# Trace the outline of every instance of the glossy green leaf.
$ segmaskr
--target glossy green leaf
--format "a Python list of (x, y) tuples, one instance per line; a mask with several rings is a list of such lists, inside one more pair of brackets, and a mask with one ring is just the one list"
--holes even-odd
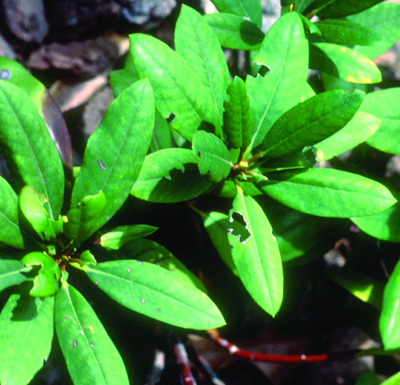
[(2, 177), (0, 177), (0, 197), (1, 195), (0, 204), (0, 242), (2, 242), (13, 247), (20, 248), (24, 248), (24, 243), (19, 226), (18, 211), (18, 197), (6, 180)]
[(42, 368), (44, 363), (48, 358), (51, 348), (54, 328), (53, 323), (54, 301), (54, 297), (47, 297), (42, 299), (32, 297), (26, 294), (22, 290), (10, 296), (0, 315), (0, 383), (3, 385), (25, 385), (29, 383), (37, 372)]
[(211, 26), (215, 35), (218, 39), (221, 46), (232, 49), (239, 50), (258, 50), (260, 47), (265, 35), (259, 27), (254, 23), (240, 16), (230, 14), (215, 13), (203, 15), (203, 17), (207, 23)]
[(220, 13), (227, 13), (245, 17), (254, 23), (260, 28), (262, 24), (262, 10), (260, 1), (236, 0), (213, 0), (212, 2)]
[(387, 50), (400, 39), (400, 25), (399, 21), (400, 17), (400, 4), (396, 3), (389, 3), (385, 2), (377, 5), (365, 11), (348, 17), (348, 20), (363, 25), (381, 36), (385, 45), (372, 47), (360, 46), (353, 47), (355, 50), (372, 60), (379, 56)]
[(354, 217), (350, 219), (363, 231), (369, 235), (378, 239), (393, 242), (400, 242), (400, 205), (399, 201), (400, 197), (397, 192), (393, 192), (393, 194), (398, 201), (392, 206), (374, 215), (359, 217)]
[[(229, 179), (225, 180), (223, 184), (210, 192), (224, 198), (234, 198), (237, 193), (237, 189), (236, 185), (234, 181)], [(263, 195), (255, 186), (252, 182), (244, 182), (240, 181), (238, 183), (246, 195), (252, 196)]]
[(101, 225), (105, 218), (106, 220), (110, 219), (106, 215), (106, 200), (105, 195), (101, 190), (97, 195), (87, 196), (82, 199), (77, 208), (71, 209), (67, 214), (68, 221), (64, 224), (64, 232), (67, 237), (73, 240), (76, 245), (78, 245), (92, 235)]
[(247, 152), (261, 144), (267, 132), (281, 115), (299, 102), (307, 78), (308, 68), (308, 43), (305, 36), (303, 24), (300, 17), (295, 11), (284, 15), (274, 24), (268, 32), (258, 53), (253, 62), (267, 66), (270, 71), (264, 78), (259, 75), (255, 78), (248, 76), (246, 80), (254, 122), (252, 141)]
[(359, 110), (372, 114), (383, 121), (382, 122), (378, 130), (366, 141), (369, 145), (382, 151), (394, 154), (400, 154), (400, 88), (392, 88), (383, 90), (367, 94)]
[(346, 47), (335, 44), (327, 43), (314, 43), (310, 45), (310, 68), (317, 69), (328, 74), (345, 80), (349, 82), (370, 84), (371, 83), (378, 83), (382, 81), (382, 76), (377, 66), (369, 59), (358, 52)]
[(335, 90), (337, 89), (341, 89), (347, 94), (352, 94), (356, 88), (362, 90), (361, 86), (368, 86), (354, 83), (351, 83), (343, 79), (338, 78), (327, 74), (323, 72), (320, 72), (321, 80), (322, 80), (325, 91)]
[(121, 69), (122, 70), (117, 70), (110, 72), (109, 77), (110, 75), (110, 85), (112, 89), (115, 98), (121, 94), (124, 90), (136, 82), (140, 79), (137, 73), (131, 70)]
[(205, 87), (206, 91), (210, 93), (210, 98), (214, 102), (207, 108), (215, 110), (215, 114), (219, 117), (220, 126), (222, 126), (223, 107), (223, 103), (226, 96), (226, 91), (231, 81), (229, 72), (225, 57), (217, 38), (214, 34), (211, 28), (198, 12), (188, 6), (183, 5), (176, 24), (174, 39), (176, 52), (180, 54), (185, 61), (189, 63)]
[(316, 25), (321, 32), (324, 38), (334, 43), (348, 45), (364, 45), (366, 46), (383, 45), (383, 39), (375, 32), (361, 25), (347, 20), (337, 19), (325, 19), (317, 22)]
[(150, 152), (154, 152), (163, 149), (172, 147), (171, 133), (169, 125), (165, 119), (163, 119), (159, 112), (156, 109), (155, 114), (155, 122), (150, 144)]
[(384, 347), (387, 350), (400, 348), (400, 330), (398, 327), (400, 320), (400, 262), (398, 262), (395, 267), (395, 268), (390, 277), (388, 282), (385, 287), (383, 299), (383, 304), (382, 311), (379, 322), (379, 327)]
[(139, 176), (130, 193), (137, 198), (152, 202), (174, 203), (193, 199), (206, 191), (210, 188), (211, 184), (208, 180), (200, 175), (198, 167), (199, 158), (190, 149), (172, 148), (158, 151), (147, 156), (145, 160)]
[(224, 107), (225, 109), (223, 117), (224, 125), (224, 131), (227, 139), (231, 147), (236, 148), (242, 148), (246, 149), (250, 143), (253, 124), (252, 112), (250, 108), (249, 99), (247, 95), (247, 89), (246, 85), (241, 78), (236, 76), (227, 91), (231, 99), (224, 102)]
[(107, 222), (121, 206), (127, 198), (134, 183), (138, 176), (149, 146), (154, 124), (154, 101), (152, 89), (147, 79), (135, 83), (124, 91), (109, 107), (100, 125), (89, 139), (85, 153), (82, 166), (74, 185), (71, 201), (71, 209), (78, 209), (79, 203), (87, 196), (96, 196), (101, 190), (104, 194), (106, 201), (104, 216), (98, 218), (98, 228)]
[(15, 182), (20, 189), (25, 185), (32, 185), (40, 193), (44, 194), (50, 202), (45, 207), (51, 219), (57, 220), (63, 202), (64, 184), (64, 175), (60, 158), (43, 120), (39, 114), (36, 107), (26, 93), (13, 84), (0, 80), (0, 144)]
[(272, 233), (272, 228), (267, 218), (261, 208), (253, 198), (249, 196), (245, 196), (239, 188), (238, 193), (234, 199), (233, 204), (229, 219), (231, 223), (238, 219), (242, 224), (243, 230), (239, 233), (236, 232), (234, 227), (232, 227), (228, 238), (229, 242), (232, 246), (231, 250), (232, 256), (240, 278), (248, 291), (255, 301), (267, 312), (273, 316), (275, 316), (281, 305), (283, 294), (283, 278), (282, 263), (277, 242)]
[(129, 380), (122, 359), (117, 350), (91, 306), (77, 290), (64, 281), (56, 299), (55, 310), (55, 325), (58, 339), (71, 377), (75, 385), (85, 385), (94, 384), (104, 385), (113, 384), (120, 385), (124, 384), (129, 385)]
[(382, 299), (385, 285), (381, 282), (379, 282), (372, 278), (356, 270), (345, 267), (343, 268), (331, 268), (326, 271), (327, 275), (344, 288), (356, 297), (362, 301), (370, 304), (380, 310), (382, 307)]
[(327, 18), (336, 18), (343, 17), (361, 12), (383, 1), (384, 0), (365, 0), (361, 1), (357, 0), (317, 0), (315, 6), (318, 10), (316, 15)]
[(39, 252), (31, 252), (24, 256), (20, 262), (26, 266), (41, 266), (37, 276), (34, 279), (33, 283), (33, 287), (30, 291), (30, 295), (34, 297), (45, 297), (54, 295), (58, 290), (58, 281), (60, 280), (61, 276), (60, 268), (53, 258), (43, 253)]
[(396, 203), (395, 199), (387, 188), (375, 181), (355, 174), (332, 169), (313, 168), (305, 171), (287, 171), (268, 175), (269, 181), (261, 181), (256, 185), (260, 190), (280, 202), (290, 207), (308, 214), (327, 217), (338, 217), (347, 218), (357, 216), (371, 215), (386, 209)]
[(362, 102), (364, 95), (362, 92), (358, 91), (349, 96), (340, 90), (323, 92), (297, 105), (282, 115), (268, 132), (264, 140), (259, 149), (263, 157), (270, 158), (278, 158), (301, 150), (306, 146), (310, 146), (323, 140), (343, 128), (353, 117)]
[(31, 74), (19, 63), (8, 58), (0, 56), (0, 70), (9, 70), (10, 76), (6, 81), (15, 85), (25, 91), (35, 105), (40, 115), (43, 119), (46, 125), (52, 139), (65, 165), (72, 169), (73, 164), (72, 157), (72, 150), (70, 136), (64, 119), (61, 110), (47, 89)]
[[(370, 136), (374, 134), (381, 124), (381, 120), (373, 115), (363, 112), (357, 111), (353, 118), (340, 130), (331, 136), (315, 145), (313, 150), (316, 155), (318, 161), (323, 161), (328, 160), (345, 152), (353, 148), (367, 140)], [(305, 150), (303, 154), (307, 157)]]
[(300, 99), (300, 102), (302, 102), (316, 95), (315, 91), (313, 89), (310, 85), (310, 84), (306, 82), (303, 89)]
[(157, 227), (146, 225), (126, 225), (124, 226), (120, 226), (105, 234), (100, 238), (100, 244), (107, 249), (117, 250), (124, 245), (132, 242), (139, 239), (147, 236), (151, 234), (157, 230)]
[(20, 262), (16, 260), (0, 259), (0, 292), (6, 288), (14, 285), (18, 285), (26, 280), (26, 276), (21, 273), (26, 273), (30, 271), (32, 267), (27, 267)]
[(134, 259), (155, 264), (165, 269), (174, 275), (176, 280), (190, 285), (206, 293), (206, 289), (203, 283), (180, 262), (171, 252), (161, 245), (153, 241), (146, 239), (140, 239), (128, 245), (124, 246), (121, 252), (129, 259)]
[(31, 186), (26, 186), (21, 189), (19, 200), (19, 206), (21, 211), (38, 235), (43, 239), (49, 240), (54, 239), (56, 235), (62, 231), (63, 221), (60, 215), (58, 221), (51, 220), (47, 211), (44, 209), (44, 204), (49, 202), (46, 196), (38, 192)]
[(155, 105), (163, 118), (170, 117), (172, 113), (174, 118), (170, 126), (190, 142), (193, 135), (199, 128), (206, 129), (205, 121), (218, 127), (220, 121), (212, 109), (208, 108), (213, 102), (210, 95), (190, 65), (177, 53), (171, 49), (164, 43), (148, 35), (134, 34), (130, 36), (130, 52), (139, 77), (148, 79), (154, 91)]
[(132, 310), (136, 311), (158, 320), (182, 327), (196, 329), (206, 329), (219, 327), (225, 324), (219, 311), (213, 302), (203, 292), (184, 282), (177, 281), (174, 274), (159, 266), (146, 262), (134, 260), (121, 260), (103, 263), (96, 266), (87, 266), (83, 268), (94, 283), (116, 301)]
[(312, 3), (316, 1), (317, 0), (295, 0), (297, 1), (293, 1), (294, 5), (294, 10), (299, 13), (304, 15), (304, 11), (306, 11)]
[(198, 156), (199, 161), (198, 164), (199, 170), (201, 175), (206, 177), (209, 180), (216, 183), (227, 177), (231, 170), (232, 164), (230, 154), (224, 143), (216, 136), (210, 133), (203, 131), (197, 131), (193, 137), (193, 153)]
[(308, 34), (314, 35), (321, 36), (321, 32), (316, 24), (312, 22), (306, 17), (302, 15), (300, 15), (305, 29)]
[(381, 385), (398, 385), (400, 381), (400, 372), (398, 372), (398, 373), (392, 376), (382, 383)]

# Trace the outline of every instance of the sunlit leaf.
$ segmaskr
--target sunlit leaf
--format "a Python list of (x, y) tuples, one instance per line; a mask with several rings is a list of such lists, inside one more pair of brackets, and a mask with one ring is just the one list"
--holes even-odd
[(0, 261), (0, 292), (9, 286), (18, 285), (26, 280), (26, 276), (21, 273), (26, 273), (30, 271), (32, 267), (27, 267), (20, 262), (21, 261), (4, 259), (2, 258)]

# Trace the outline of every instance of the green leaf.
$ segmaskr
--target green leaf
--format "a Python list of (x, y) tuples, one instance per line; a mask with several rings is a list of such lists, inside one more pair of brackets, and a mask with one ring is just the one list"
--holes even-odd
[(291, 2), (294, 3), (294, 10), (299, 13), (302, 14), (304, 14), (304, 10), (305, 12), (314, 1), (315, 3), (315, 0), (297, 0)]
[(119, 96), (124, 90), (136, 82), (140, 79), (137, 73), (134, 71), (126, 69), (120, 69), (122, 70), (117, 70), (110, 72), (109, 77), (110, 75), (110, 85), (112, 89), (115, 98)]
[(24, 243), (19, 226), (18, 211), (18, 197), (6, 180), (2, 177), (0, 177), (0, 197), (1, 195), (0, 204), (0, 242), (2, 242), (13, 247), (20, 248), (24, 248)]
[(313, 35), (321, 36), (321, 32), (316, 24), (312, 22), (306, 17), (302, 15), (300, 15), (305, 29), (306, 31), (306, 33)]
[(375, 214), (393, 205), (396, 201), (388, 189), (379, 183), (364, 177), (346, 172), (332, 169), (313, 168), (305, 171), (288, 171), (270, 174), (268, 181), (261, 181), (256, 185), (260, 190), (280, 202), (290, 207), (308, 214), (327, 217), (338, 217), (345, 218)]
[(176, 280), (187, 284), (207, 293), (206, 289), (203, 283), (180, 262), (171, 252), (161, 245), (153, 241), (146, 239), (140, 239), (128, 245), (124, 246), (121, 252), (128, 257), (126, 259), (134, 259), (155, 264), (165, 269), (174, 275)]
[(106, 214), (106, 201), (105, 194), (101, 191), (96, 195), (84, 197), (76, 209), (71, 209), (67, 214), (68, 221), (64, 224), (64, 234), (70, 239), (74, 240), (75, 245), (78, 245), (92, 235), (97, 229), (101, 227), (101, 223), (104, 219), (108, 220), (110, 218)]
[(377, 5), (363, 12), (347, 17), (352, 22), (360, 24), (368, 28), (381, 36), (385, 45), (372, 47), (358, 46), (354, 47), (355, 50), (372, 60), (379, 56), (387, 50), (400, 39), (400, 26), (399, 22), (400, 14), (400, 4), (394, 3), (389, 3), (385, 2)]
[(230, 100), (224, 102), (224, 106), (225, 110), (223, 118), (224, 124), (224, 131), (227, 139), (231, 147), (236, 148), (242, 148), (246, 149), (250, 143), (253, 124), (252, 112), (250, 108), (249, 99), (247, 95), (247, 89), (246, 85), (241, 78), (236, 76), (227, 91), (231, 98)]
[(72, 158), (72, 150), (70, 136), (64, 119), (61, 110), (47, 89), (31, 74), (19, 63), (8, 58), (0, 56), (0, 70), (9, 70), (10, 76), (6, 81), (15, 85), (26, 92), (35, 105), (40, 115), (43, 119), (46, 125), (52, 139), (65, 165), (71, 169), (73, 165)]
[(79, 204), (85, 197), (98, 195), (100, 191), (104, 192), (106, 203), (104, 215), (98, 218), (97, 224), (99, 228), (109, 220), (121, 206), (127, 198), (132, 187), (138, 176), (149, 146), (154, 124), (154, 101), (152, 89), (147, 79), (135, 83), (124, 91), (109, 107), (100, 125), (89, 139), (85, 153), (82, 166), (74, 185), (71, 201), (71, 209), (78, 209)]
[(361, 12), (383, 1), (384, 0), (365, 0), (361, 1), (357, 0), (317, 0), (315, 6), (318, 10), (316, 15), (326, 18), (336, 18), (343, 17)]
[(226, 95), (226, 91), (231, 81), (229, 72), (225, 57), (217, 38), (214, 34), (211, 28), (197, 11), (183, 4), (176, 24), (174, 41), (176, 52), (180, 54), (185, 61), (188, 62), (207, 90), (210, 94), (210, 99), (214, 102), (207, 108), (214, 110), (216, 115), (219, 117), (220, 126), (222, 126), (223, 108), (223, 103)]
[(395, 268), (390, 277), (388, 282), (385, 287), (383, 299), (383, 304), (382, 311), (379, 322), (379, 327), (384, 347), (387, 350), (400, 348), (400, 331), (398, 327), (400, 320), (400, 262), (398, 262), (395, 267)]
[(158, 151), (147, 156), (145, 160), (139, 176), (130, 193), (137, 198), (152, 202), (169, 203), (179, 202), (193, 199), (206, 191), (210, 188), (211, 184), (207, 179), (201, 176), (197, 165), (199, 160), (192, 150), (177, 148), (171, 148)]
[(52, 219), (57, 221), (63, 201), (64, 185), (64, 175), (60, 158), (43, 120), (40, 116), (35, 106), (26, 93), (11, 83), (0, 81), (0, 144), (8, 166), (17, 185), (20, 189), (25, 185), (32, 185), (40, 193), (44, 194), (50, 202), (44, 206)]
[(382, 81), (382, 76), (377, 66), (369, 59), (358, 52), (349, 48), (335, 44), (327, 43), (314, 43), (310, 45), (310, 68), (317, 69), (328, 74), (345, 80), (354, 83), (364, 83), (362, 84), (378, 83)]
[(156, 231), (157, 227), (146, 225), (128, 225), (124, 226), (120, 226), (105, 234), (100, 238), (100, 243), (104, 248), (109, 249), (117, 250), (124, 245), (132, 242), (149, 235)]
[(397, 385), (399, 383), (400, 379), (400, 372), (398, 372), (398, 373), (392, 376), (382, 383), (381, 385)]
[(124, 384), (129, 385), (129, 380), (122, 359), (113, 343), (90, 305), (80, 293), (66, 282), (63, 282), (62, 286), (57, 296), (55, 307), (55, 324), (57, 335), (61, 349), (65, 358), (70, 375), (75, 385), (87, 385), (94, 384), (104, 385), (113, 384), (120, 385)]
[(267, 312), (273, 316), (275, 316), (281, 305), (283, 294), (283, 278), (282, 263), (277, 242), (272, 233), (272, 228), (267, 218), (261, 208), (253, 198), (249, 196), (245, 196), (239, 188), (238, 193), (234, 199), (229, 221), (233, 223), (239, 219), (242, 229), (238, 234), (232, 226), (228, 239), (232, 246), (231, 250), (232, 256), (240, 278), (248, 291), (255, 301)]
[(0, 383), (6, 385), (24, 385), (29, 383), (37, 372), (42, 368), (50, 353), (54, 330), (53, 323), (54, 297), (38, 298), (34, 298), (22, 292), (22, 290), (10, 296), (0, 315)]
[(0, 259), (0, 292), (6, 288), (14, 285), (18, 285), (26, 280), (26, 276), (20, 273), (27, 273), (32, 269), (23, 265), (20, 261), (4, 259)]
[(116, 301), (130, 309), (161, 321), (181, 327), (196, 329), (206, 329), (219, 327), (225, 324), (221, 314), (215, 305), (203, 292), (184, 282), (177, 281), (174, 274), (159, 266), (150, 263), (134, 260), (121, 260), (119, 261), (107, 262), (94, 266), (85, 266), (83, 269), (94, 283)]
[(48, 213), (43, 206), (49, 201), (46, 196), (36, 191), (33, 186), (26, 186), (21, 189), (19, 200), (19, 206), (23, 214), (41, 239), (45, 239), (47, 240), (54, 239), (57, 234), (62, 231), (63, 220), (60, 215), (57, 222), (50, 219)]
[[(353, 148), (362, 143), (375, 133), (381, 124), (381, 120), (370, 114), (363, 112), (357, 111), (351, 120), (340, 130), (323, 141), (316, 144), (313, 150), (316, 155), (318, 162), (328, 160), (345, 152)], [(305, 150), (303, 154), (307, 157)]]
[(30, 291), (30, 295), (34, 297), (45, 297), (54, 295), (58, 290), (58, 281), (60, 280), (61, 276), (60, 268), (52, 257), (40, 252), (31, 252), (24, 256), (20, 262), (26, 266), (41, 266), (39, 271), (33, 282), (33, 287)]
[(393, 194), (398, 201), (392, 206), (374, 215), (359, 217), (354, 217), (350, 219), (363, 231), (369, 235), (378, 239), (393, 242), (400, 242), (400, 234), (399, 230), (400, 226), (400, 204), (399, 202), (400, 196), (397, 192), (393, 192)]
[(205, 122), (218, 126), (219, 122), (218, 116), (209, 107), (213, 102), (208, 92), (189, 64), (177, 53), (171, 49), (164, 43), (150, 36), (141, 34), (132, 34), (130, 38), (130, 51), (134, 65), (141, 79), (147, 78), (154, 90), (155, 106), (163, 118), (175, 116), (170, 126), (190, 142), (195, 131), (207, 128)]
[(305, 146), (309, 146), (319, 142), (343, 128), (353, 117), (363, 100), (364, 94), (358, 90), (349, 96), (340, 90), (321, 93), (297, 105), (282, 115), (268, 132), (264, 140), (259, 149), (265, 158), (278, 158), (302, 150)]
[(372, 114), (381, 120), (382, 122), (378, 130), (366, 141), (369, 145), (382, 151), (394, 154), (400, 154), (400, 88), (392, 88), (367, 94), (359, 110)]
[(224, 13), (234, 14), (240, 16), (245, 17), (254, 23), (260, 28), (262, 24), (262, 10), (260, 1), (234, 0), (212, 0), (212, 2), (215, 6), (219, 12)]
[(212, 14), (207, 14), (203, 16), (205, 20), (212, 28), (216, 37), (217, 37), (221, 46), (232, 49), (239, 50), (259, 50), (265, 35), (259, 27), (254, 23), (240, 16), (230, 14), (214, 13)]
[(275, 23), (268, 32), (258, 53), (253, 62), (267, 66), (270, 71), (265, 77), (258, 76), (254, 78), (248, 75), (246, 81), (254, 123), (252, 140), (247, 152), (261, 144), (267, 132), (281, 115), (299, 102), (307, 78), (308, 68), (308, 43), (305, 36), (303, 24), (300, 17), (296, 12), (286, 14)]
[(197, 131), (193, 137), (193, 153), (198, 156), (199, 160), (198, 165), (201, 176), (205, 176), (209, 180), (216, 183), (227, 177), (231, 171), (232, 165), (230, 154), (224, 143), (216, 136), (210, 133), (203, 131)]
[(163, 149), (172, 147), (171, 133), (170, 128), (166, 120), (162, 118), (159, 112), (155, 109), (155, 122), (153, 131), (150, 144), (150, 152), (154, 152)]
[(302, 102), (316, 95), (315, 91), (313, 89), (310, 85), (310, 84), (306, 82), (303, 89), (300, 99), (300, 102)]
[(317, 22), (316, 25), (321, 32), (324, 38), (334, 43), (348, 45), (364, 45), (366, 46), (383, 45), (383, 40), (379, 34), (360, 24), (354, 23), (347, 20), (325, 19)]
[(380, 310), (382, 307), (382, 300), (384, 288), (384, 284), (356, 270), (345, 267), (343, 268), (331, 268), (326, 271), (327, 275), (344, 288), (356, 297), (362, 301), (370, 304)]

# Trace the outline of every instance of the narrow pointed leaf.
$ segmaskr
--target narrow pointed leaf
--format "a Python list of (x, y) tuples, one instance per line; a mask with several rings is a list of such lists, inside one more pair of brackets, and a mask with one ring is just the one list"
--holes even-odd
[(322, 17), (329, 18), (336, 18), (343, 17), (361, 12), (368, 9), (384, 0), (365, 0), (361, 1), (357, 0), (317, 0), (315, 6), (318, 10), (317, 15)]
[(372, 47), (360, 46), (353, 47), (355, 50), (372, 60), (379, 56), (386, 51), (400, 39), (400, 25), (399, 21), (400, 15), (400, 4), (396, 3), (390, 3), (386, 2), (377, 5), (369, 9), (357, 14), (349, 16), (347, 19), (355, 23), (363, 25), (381, 36), (385, 45)]
[(78, 245), (92, 235), (97, 229), (101, 227), (101, 224), (108, 220), (110, 218), (106, 214), (106, 200), (105, 195), (101, 190), (98, 194), (90, 196), (85, 196), (80, 203), (79, 201), (78, 207), (70, 210), (67, 214), (68, 221), (64, 226), (64, 233), (68, 238), (74, 240), (75, 245)]
[[(328, 160), (345, 152), (357, 146), (365, 141), (375, 133), (382, 121), (373, 115), (363, 112), (357, 111), (353, 118), (349, 122), (346, 126), (331, 136), (315, 145), (313, 151), (315, 152), (318, 161)], [(307, 158), (306, 152), (302, 152)]]
[(205, 121), (218, 126), (218, 118), (207, 106), (214, 104), (209, 94), (189, 64), (177, 53), (171, 49), (164, 43), (148, 35), (134, 34), (130, 36), (130, 51), (134, 65), (141, 79), (146, 78), (148, 79), (154, 91), (155, 105), (162, 117), (166, 118), (173, 114), (174, 118), (171, 125), (178, 133), (191, 142), (193, 134), (200, 128), (206, 129)]
[(379, 322), (379, 327), (383, 343), (385, 349), (396, 349), (400, 348), (400, 331), (398, 327), (400, 320), (400, 262), (398, 262), (387, 283), (384, 291), (382, 311)]
[(80, 293), (73, 287), (64, 282), (56, 298), (55, 311), (55, 325), (58, 339), (72, 379), (75, 385), (84, 385), (95, 384), (104, 385), (113, 384), (120, 385), (124, 384), (129, 385), (129, 380), (122, 359), (113, 343), (90, 305)]
[(245, 17), (250, 20), (254, 23), (260, 28), (262, 23), (262, 12), (261, 3), (258, 1), (236, 0), (213, 0), (212, 2), (220, 13), (227, 13)]
[(39, 192), (45, 195), (49, 202), (45, 207), (51, 219), (57, 220), (63, 200), (64, 186), (64, 175), (61, 160), (43, 120), (40, 116), (36, 107), (25, 92), (13, 84), (0, 80), (0, 144), (10, 170), (17, 185), (20, 189), (25, 185), (32, 185)]
[(185, 282), (180, 282), (176, 280), (174, 275), (159, 266), (150, 263), (133, 260), (122, 260), (103, 263), (96, 266), (87, 266), (83, 268), (94, 283), (116, 301), (130, 309), (141, 313), (158, 320), (182, 327), (197, 329), (206, 329), (224, 326), (224, 321), (219, 311), (213, 302), (201, 291), (189, 285)]
[(379, 183), (364, 177), (346, 172), (332, 169), (313, 168), (305, 171), (288, 171), (268, 175), (269, 180), (260, 182), (256, 185), (260, 190), (278, 201), (294, 209), (310, 214), (319, 216), (347, 218), (357, 216), (372, 215), (392, 206), (396, 201), (388, 189)]
[(367, 94), (359, 110), (372, 114), (383, 121), (382, 122), (379, 128), (367, 141), (369, 145), (382, 151), (394, 154), (400, 154), (400, 88), (392, 88), (383, 90)]
[(139, 261), (152, 263), (165, 269), (174, 275), (176, 280), (183, 282), (204, 292), (208, 293), (204, 285), (199, 278), (189, 271), (171, 252), (161, 245), (153, 241), (146, 239), (141, 239), (123, 247), (121, 251), (129, 259), (135, 259)]
[(146, 225), (128, 225), (124, 226), (120, 226), (105, 234), (100, 238), (100, 243), (103, 248), (117, 250), (126, 244), (130, 243), (147, 236), (151, 234), (157, 230), (157, 227)]
[(241, 50), (258, 50), (260, 47), (265, 35), (257, 25), (246, 19), (241, 16), (231, 14), (219, 13), (205, 14), (203, 17), (207, 23), (211, 26), (221, 46), (232, 49)]
[(10, 246), (18, 248), (23, 248), (24, 244), (20, 228), (19, 229), (18, 208), (18, 197), (6, 180), (2, 177), (0, 177), (0, 197), (1, 195), (0, 204), (0, 241)]
[(26, 276), (21, 273), (26, 273), (30, 271), (32, 267), (27, 267), (20, 262), (20, 261), (4, 259), (0, 259), (0, 292), (6, 288), (14, 285), (18, 285), (26, 280)]
[(176, 24), (174, 41), (176, 52), (180, 54), (186, 62), (188, 62), (205, 87), (206, 91), (210, 93), (210, 97), (214, 103), (207, 108), (215, 110), (215, 114), (219, 117), (220, 125), (222, 125), (223, 103), (226, 96), (226, 91), (230, 83), (230, 75), (224, 54), (216, 36), (214, 34), (211, 28), (198, 12), (184, 4), (181, 9), (181, 12)]
[(112, 89), (114, 96), (115, 97), (119, 96), (124, 90), (133, 84), (140, 79), (136, 72), (126, 69), (120, 69), (122, 70), (117, 70), (110, 72), (109, 77), (110, 75), (110, 85)]
[(267, 312), (273, 316), (275, 316), (281, 305), (283, 294), (283, 280), (282, 263), (277, 242), (272, 233), (272, 228), (267, 218), (261, 208), (253, 198), (249, 196), (245, 196), (240, 189), (233, 202), (233, 207), (230, 213), (232, 224), (235, 220), (234, 216), (237, 215), (244, 221), (242, 232), (236, 235), (234, 227), (229, 236), (229, 242), (232, 246), (232, 256), (240, 278), (248, 291), (255, 301)]
[(76, 209), (84, 197), (97, 195), (102, 190), (106, 199), (105, 214), (98, 221), (99, 228), (110, 219), (126, 200), (133, 185), (138, 176), (149, 146), (154, 124), (154, 99), (151, 87), (147, 79), (135, 83), (124, 91), (111, 105), (107, 111), (100, 125), (89, 139), (82, 166), (74, 185), (71, 201), (71, 209)]
[(199, 160), (198, 165), (200, 174), (204, 176), (209, 180), (216, 183), (227, 177), (232, 169), (232, 163), (230, 154), (224, 143), (216, 136), (210, 133), (203, 131), (197, 131), (193, 137), (193, 153), (198, 156)]
[(211, 184), (206, 178), (201, 176), (198, 167), (199, 158), (194, 154), (192, 150), (179, 148), (172, 148), (158, 151), (147, 156), (145, 160), (139, 176), (130, 193), (137, 198), (152, 202), (169, 203), (179, 202), (193, 199), (206, 191), (210, 188)]
[(256, 147), (261, 144), (267, 132), (281, 115), (299, 102), (307, 78), (308, 68), (308, 43), (305, 36), (303, 24), (300, 17), (295, 11), (284, 15), (274, 24), (268, 32), (259, 51), (254, 60), (258, 64), (266, 65), (270, 71), (265, 77), (258, 76), (254, 78), (248, 75), (246, 81), (254, 122), (252, 140), (249, 149)]
[(357, 91), (349, 96), (340, 90), (335, 90), (322, 93), (310, 98), (294, 107), (281, 116), (269, 131), (259, 149), (265, 158), (278, 158), (301, 150), (306, 146), (310, 146), (321, 141), (343, 128), (353, 117), (360, 105), (364, 97), (364, 93)]
[(25, 91), (34, 103), (40, 115), (43, 119), (46, 125), (52, 139), (65, 165), (71, 169), (73, 168), (72, 155), (72, 150), (70, 136), (62, 113), (59, 107), (47, 89), (19, 63), (6, 57), (0, 57), (0, 71), (5, 69), (10, 72), (10, 76), (6, 81), (15, 85)]
[(231, 98), (230, 100), (224, 102), (224, 131), (227, 139), (231, 147), (236, 148), (242, 148), (246, 149), (250, 143), (253, 124), (252, 112), (250, 108), (249, 99), (247, 95), (247, 89), (246, 85), (241, 78), (236, 76), (228, 89), (228, 94)]
[[(392, 206), (376, 214), (368, 216), (356, 217), (350, 219), (363, 231), (369, 235), (378, 239), (393, 242), (400, 242), (400, 233), (398, 229), (400, 228), (400, 204), (399, 201)], [(394, 197), (399, 200), (400, 197), (398, 193), (393, 192)]]
[(0, 383), (6, 385), (24, 385), (29, 383), (37, 372), (42, 368), (44, 363), (48, 358), (51, 348), (54, 328), (53, 323), (54, 301), (54, 297), (47, 297), (42, 299), (29, 296), (22, 290), (21, 290), (10, 296), (0, 315)]
[(346, 47), (335, 44), (327, 43), (314, 43), (310, 45), (310, 68), (317, 69), (328, 74), (345, 80), (354, 83), (364, 83), (362, 84), (378, 83), (382, 81), (382, 76), (377, 66), (369, 59), (358, 52)]
[(366, 46), (383, 45), (383, 39), (375, 32), (359, 24), (347, 20), (325, 19), (317, 22), (316, 25), (321, 32), (324, 38), (334, 43), (348, 45), (364, 45)]

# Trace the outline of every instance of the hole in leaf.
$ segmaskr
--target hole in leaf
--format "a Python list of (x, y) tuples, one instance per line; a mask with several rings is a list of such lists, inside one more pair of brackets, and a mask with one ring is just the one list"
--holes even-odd
[(231, 216), (229, 220), (232, 224), (231, 228), (227, 229), (228, 232), (233, 235), (238, 237), (238, 239), (241, 244), (245, 244), (252, 234), (251, 233), (248, 229), (247, 227), (247, 223), (243, 215), (238, 212), (232, 212)]
[(171, 114), (167, 117), (165, 119), (170, 126), (174, 120), (176, 117), (177, 116), (173, 113), (169, 113)]

